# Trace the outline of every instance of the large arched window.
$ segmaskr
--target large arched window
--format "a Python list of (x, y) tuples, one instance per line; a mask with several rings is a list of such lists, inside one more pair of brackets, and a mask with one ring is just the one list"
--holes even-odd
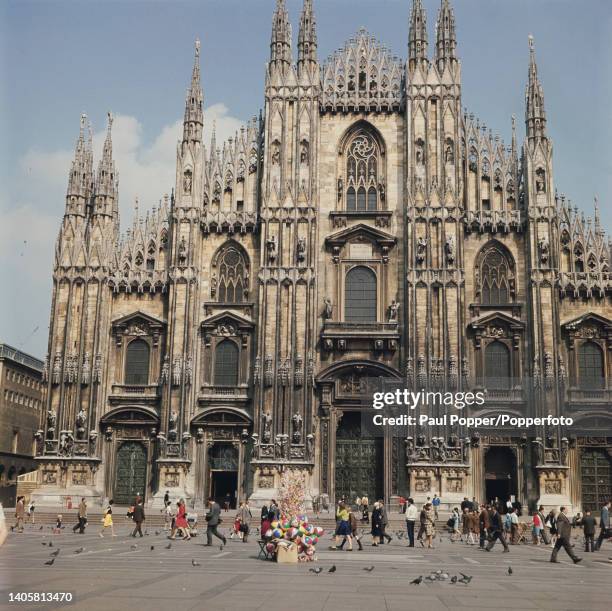
[(488, 305), (503, 305), (511, 302), (512, 290), (511, 284), (513, 276), (513, 263), (502, 249), (496, 245), (484, 248), (479, 257), (476, 274), (476, 286), (480, 299), (480, 303)]
[(368, 129), (359, 129), (351, 138), (346, 149), (347, 153), (346, 166), (346, 211), (374, 211), (381, 208), (381, 204), (384, 199), (384, 177), (380, 146)]
[(579, 384), (581, 389), (601, 389), (605, 387), (604, 362), (602, 350), (595, 342), (588, 341), (580, 346), (578, 355), (579, 361)]
[(149, 372), (150, 350), (149, 345), (143, 340), (138, 339), (131, 341), (127, 347), (125, 370), (125, 384), (145, 385), (149, 383)]
[(510, 352), (507, 346), (503, 342), (495, 341), (488, 344), (485, 349), (485, 387), (492, 389), (510, 389), (511, 373)]
[(240, 248), (234, 244), (230, 244), (220, 249), (212, 265), (217, 268), (218, 278), (218, 301), (222, 303), (239, 303), (243, 302), (248, 291), (248, 263), (244, 254)]
[(352, 269), (346, 274), (345, 293), (345, 321), (350, 322), (373, 322), (377, 320), (377, 283), (376, 274), (369, 268), (360, 266)]
[(216, 386), (230, 386), (235, 387), (238, 383), (238, 365), (239, 351), (237, 346), (232, 340), (223, 340), (216, 346), (215, 355), (215, 375), (214, 377)]

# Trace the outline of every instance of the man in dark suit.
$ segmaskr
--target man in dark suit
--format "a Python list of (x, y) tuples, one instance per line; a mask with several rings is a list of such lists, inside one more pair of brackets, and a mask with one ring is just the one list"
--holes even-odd
[(137, 533), (143, 538), (143, 534), (141, 529), (142, 523), (145, 519), (144, 509), (142, 500), (139, 496), (137, 499), (137, 503), (134, 507), (132, 518), (136, 525), (133, 531), (131, 536), (135, 537)]
[(584, 516), (580, 519), (580, 525), (582, 526), (585, 540), (585, 552), (594, 552), (595, 550), (594, 536), (596, 531), (596, 521), (591, 512), (589, 508), (586, 508)]
[(610, 514), (611, 502), (607, 501), (603, 506), (601, 510), (599, 523), (601, 530), (595, 545), (595, 551), (599, 550), (607, 534), (610, 529)]
[(498, 538), (504, 547), (504, 552), (506, 553), (510, 552), (507, 542), (505, 538), (501, 515), (500, 514), (494, 505), (491, 509), (489, 516), (489, 525), (490, 543), (484, 548), (489, 553), (495, 544)]
[(218, 503), (212, 498), (208, 498), (208, 505), (209, 508), (205, 518), (207, 522), (207, 542), (206, 546), (212, 546), (212, 537), (213, 535), (220, 539), (223, 543), (223, 545), (226, 545), (226, 538), (218, 532), (217, 528), (221, 520), (220, 515), (221, 509)]
[(557, 556), (562, 546), (575, 564), (583, 560), (574, 554), (570, 541), (571, 537), (571, 523), (565, 513), (566, 509), (565, 507), (560, 507), (560, 512), (557, 518), (557, 526), (558, 536), (549, 562), (558, 563)]

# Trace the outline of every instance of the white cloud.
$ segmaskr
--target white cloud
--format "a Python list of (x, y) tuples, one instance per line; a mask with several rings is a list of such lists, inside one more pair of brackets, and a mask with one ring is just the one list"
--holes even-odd
[[(31, 149), (19, 160), (19, 170), (1, 198), (2, 220), (0, 224), (0, 256), (3, 263), (0, 273), (0, 281), (4, 287), (9, 287), (14, 299), (4, 301), (0, 318), (0, 340), (18, 345), (37, 324), (41, 330), (22, 348), (40, 355), (46, 350), (46, 329), (48, 324), (51, 293), (50, 288), (54, 246), (63, 215), (67, 178), (73, 154), (73, 149), (61, 149), (49, 151)], [(141, 211), (151, 208), (174, 186), (177, 142), (182, 132), (182, 119), (163, 127), (148, 146), (144, 141), (145, 127), (133, 116), (117, 115), (113, 124), (113, 153), (119, 177), (119, 195), (122, 230), (126, 229), (132, 217), (134, 198), (139, 197)], [(217, 142), (220, 144), (239, 129), (243, 121), (230, 115), (225, 104), (215, 104), (205, 110), (204, 142), (209, 142), (213, 121), (216, 125)], [(94, 164), (96, 169), (105, 136), (105, 127), (94, 133)]]

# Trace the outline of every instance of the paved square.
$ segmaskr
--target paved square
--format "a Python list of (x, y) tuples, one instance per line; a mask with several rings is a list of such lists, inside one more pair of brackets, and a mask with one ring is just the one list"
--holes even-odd
[[(363, 551), (344, 552), (327, 550), (332, 539), (326, 534), (319, 544), (318, 563), (286, 565), (257, 560), (258, 546), (254, 538), (246, 544), (233, 540), (224, 549), (203, 547), (204, 539), (201, 535), (189, 542), (173, 541), (170, 550), (163, 530), (158, 536), (151, 527), (147, 536), (135, 540), (128, 536), (129, 525), (118, 522), (117, 537), (98, 538), (97, 525), (91, 524), (86, 535), (78, 536), (66, 529), (61, 535), (51, 535), (49, 528), (29, 527), (23, 535), (10, 534), (0, 553), (1, 608), (52, 609), (68, 606), (73, 609), (114, 611), (172, 609), (236, 610), (240, 609), (291, 610), (391, 610), (420, 609), (426, 611), (469, 608), (490, 608), (501, 609), (609, 610), (612, 599), (612, 545), (608, 542), (598, 554), (583, 554), (583, 563), (575, 566), (560, 552), (561, 565), (549, 564), (550, 549), (527, 546), (512, 546), (510, 554), (502, 554), (499, 546), (488, 554), (473, 546), (436, 539), (436, 550), (408, 549), (403, 539), (378, 548), (371, 547), (367, 536)], [(9, 592), (63, 592), (74, 592), (73, 603), (9, 603)], [(451, 576), (463, 573), (474, 577), (469, 585), (439, 581), (412, 586), (409, 581), (421, 575), (425, 576), (441, 568)], [(52, 566), (44, 565), (58, 548), (60, 552)], [(318, 576), (308, 569), (324, 567)], [(333, 564), (338, 568), (334, 574), (327, 571)], [(43, 542), (53, 542), (53, 547), (43, 546)], [(508, 576), (508, 566), (512, 566), (513, 574)], [(81, 547), (86, 548), (80, 554), (74, 552)], [(370, 573), (363, 568), (375, 566)], [(201, 566), (192, 566), (195, 559)]]

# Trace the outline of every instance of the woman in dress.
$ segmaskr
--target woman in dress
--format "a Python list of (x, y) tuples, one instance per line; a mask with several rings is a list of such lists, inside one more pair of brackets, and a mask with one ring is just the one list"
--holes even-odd
[(371, 522), (372, 546), (378, 546), (379, 543), (383, 535), (382, 517), (382, 512), (378, 502), (374, 502), (373, 509), (371, 516)]
[(435, 535), (435, 514), (431, 503), (427, 503), (425, 506), (425, 538), (428, 548), (433, 549), (433, 538)]
[(182, 499), (180, 499), (177, 504), (177, 512), (175, 524), (175, 527), (171, 534), (171, 539), (175, 539), (175, 532), (179, 527), (183, 534), (183, 540), (190, 540), (191, 538), (189, 526), (186, 515), (185, 501)]
[(115, 501), (110, 500), (106, 509), (104, 515), (102, 522), (102, 527), (98, 535), (102, 538), (104, 537), (104, 532), (106, 528), (110, 528), (112, 536), (115, 537), (113, 521), (112, 514), (112, 507)]
[(334, 550), (338, 549), (338, 545), (341, 539), (346, 538), (349, 546), (347, 551), (352, 551), (352, 531), (350, 523), (350, 513), (345, 503), (341, 501), (338, 506), (338, 509), (336, 513), (336, 520), (338, 525), (336, 529), (335, 545), (331, 546), (330, 549)]
[(361, 521), (365, 523), (369, 523), (369, 500), (365, 495), (361, 500), (361, 508), (362, 514)]

